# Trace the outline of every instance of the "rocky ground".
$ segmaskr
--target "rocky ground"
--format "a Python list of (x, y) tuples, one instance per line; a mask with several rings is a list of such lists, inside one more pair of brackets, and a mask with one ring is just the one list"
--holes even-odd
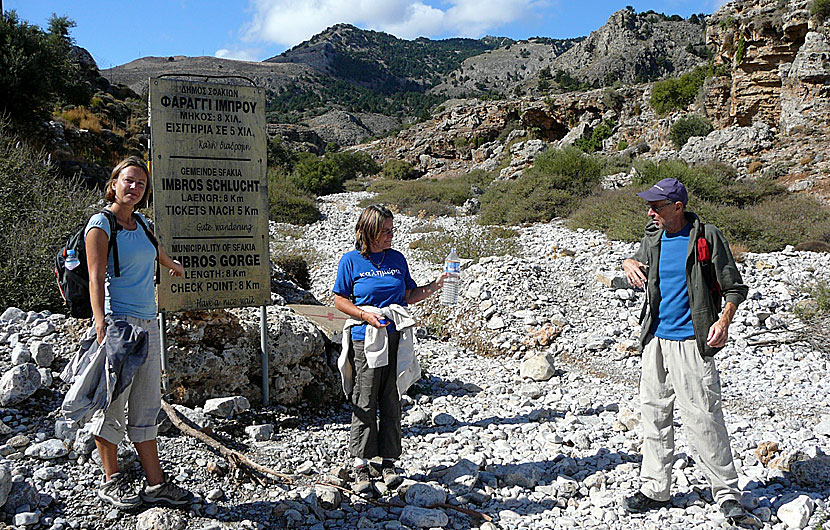
[[(384, 492), (380, 503), (360, 499), (335, 486), (348, 487), (348, 410), (342, 405), (320, 410), (302, 407), (248, 407), (245, 400), (206, 403), (203, 409), (188, 413), (201, 423), (211, 423), (217, 437), (257, 462), (291, 476), (294, 483), (261, 485), (238, 476), (224, 459), (199, 442), (170, 429), (159, 437), (161, 456), (166, 470), (199, 496), (199, 502), (183, 510), (161, 508), (126, 514), (104, 507), (95, 496), (101, 472), (88, 437), (79, 436), (68, 446), (55, 437), (54, 414), (67, 388), (56, 376), (73, 352), (77, 323), (62, 316), (6, 310), (0, 327), (0, 444), (0, 504), (5, 512), (0, 527), (65, 529), (394, 528), (728, 528), (714, 505), (679, 418), (672, 507), (643, 516), (628, 516), (618, 502), (637, 489), (641, 437), (636, 387), (640, 359), (632, 352), (641, 297), (618, 282), (618, 263), (634, 248), (589, 231), (572, 232), (557, 222), (520, 229), (521, 256), (488, 258), (465, 264), (463, 294), (456, 309), (441, 308), (433, 299), (417, 306), (416, 315), (426, 331), (440, 329), (453, 340), (441, 343), (424, 332), (417, 349), (426, 375), (404, 402), (402, 471), (407, 480), (397, 492)], [(807, 298), (802, 286), (819, 279), (830, 280), (830, 255), (787, 251), (773, 254), (746, 254), (740, 266), (751, 293), (735, 318), (728, 347), (719, 354), (726, 416), (746, 505), (771, 529), (815, 527), (828, 519), (830, 487), (830, 357), (800, 342), (792, 308)], [(338, 258), (349, 248), (362, 194), (342, 194), (323, 198), (324, 219), (302, 233), (273, 227), (274, 244), (304, 247), (316, 255), (311, 291), (320, 301), (329, 302)], [(424, 235), (425, 225), (464, 235), (481, 229), (469, 218), (427, 220), (397, 216), (395, 246), (407, 254), (416, 282), (425, 283), (439, 271), (408, 244)], [(142, 472), (126, 445), (121, 454), (137, 486)], [(474, 510), (492, 519), (491, 523), (458, 509)]]

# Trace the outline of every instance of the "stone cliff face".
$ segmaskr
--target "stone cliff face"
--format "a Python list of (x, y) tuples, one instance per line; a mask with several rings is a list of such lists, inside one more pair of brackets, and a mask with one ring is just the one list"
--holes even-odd
[(781, 117), (782, 88), (788, 76), (787, 71), (804, 43), (808, 30), (809, 21), (808, 0), (794, 0), (781, 2), (777, 0), (745, 1), (738, 0), (725, 5), (711, 17), (706, 40), (715, 50), (715, 65), (724, 64), (732, 70), (731, 84), (725, 87), (728, 91), (728, 109), (717, 107), (711, 109), (714, 118), (721, 124), (749, 125), (755, 120), (761, 120), (773, 126), (777, 124)]
[(553, 64), (555, 69), (566, 71), (583, 82), (596, 86), (610, 85), (617, 81), (632, 83), (658, 79), (670, 75), (677, 75), (705, 62), (697, 53), (704, 55), (704, 27), (701, 22), (695, 23), (684, 20), (665, 20), (658, 14), (638, 13), (625, 9), (614, 13), (603, 27), (591, 33), (589, 37), (558, 57)]
[(795, 190), (813, 190), (825, 196), (830, 194), (830, 183), (827, 178), (830, 164), (825, 158), (829, 143), (830, 124), (827, 118), (830, 113), (830, 49), (827, 23), (820, 25), (809, 13), (810, 0), (736, 0), (726, 4), (711, 17), (706, 40), (714, 48), (716, 65), (724, 65), (730, 69), (732, 77), (710, 82), (701, 108), (720, 128), (732, 125), (747, 126), (760, 122), (772, 127), (777, 136), (774, 146), (759, 154), (756, 160), (769, 169), (768, 175), (778, 178)]

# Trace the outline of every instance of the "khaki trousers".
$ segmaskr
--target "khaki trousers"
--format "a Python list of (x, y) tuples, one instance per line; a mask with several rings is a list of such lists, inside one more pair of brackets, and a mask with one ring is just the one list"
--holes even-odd
[(148, 331), (148, 354), (146, 360), (136, 372), (131, 383), (109, 406), (105, 411), (98, 410), (92, 419), (90, 432), (116, 445), (120, 443), (126, 432), (129, 436), (131, 442), (136, 443), (157, 439), (158, 429), (157, 420), (161, 405), (161, 367), (159, 323), (156, 319), (147, 320), (129, 316), (112, 316), (113, 319), (124, 320)]
[(651, 336), (643, 351), (640, 396), (644, 436), (641, 475), (641, 492), (652, 499), (663, 501), (669, 500), (674, 452), (674, 435), (673, 416), (675, 399), (680, 410), (689, 441), (697, 454), (697, 458), (711, 485), (713, 498), (718, 505), (728, 499), (739, 500), (738, 481), (722, 410), (721, 386), (718, 372), (712, 357), (704, 358), (698, 353), (695, 340), (673, 341)]

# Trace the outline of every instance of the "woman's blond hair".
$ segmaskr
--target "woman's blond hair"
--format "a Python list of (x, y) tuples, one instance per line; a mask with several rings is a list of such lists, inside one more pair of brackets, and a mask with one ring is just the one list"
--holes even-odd
[(121, 171), (129, 167), (137, 167), (143, 171), (147, 177), (147, 181), (144, 193), (142, 197), (134, 207), (134, 211), (146, 207), (150, 204), (150, 197), (152, 193), (152, 186), (148, 168), (145, 162), (140, 158), (136, 156), (131, 156), (119, 162), (113, 169), (110, 178), (107, 184), (106, 200), (109, 204), (115, 202), (115, 192), (113, 185), (118, 178)]
[(356, 225), (355, 234), (355, 248), (365, 257), (369, 257), (372, 242), (378, 239), (383, 229), (384, 220), (393, 218), (393, 214), (389, 209), (382, 205), (371, 205), (364, 209), (360, 215)]

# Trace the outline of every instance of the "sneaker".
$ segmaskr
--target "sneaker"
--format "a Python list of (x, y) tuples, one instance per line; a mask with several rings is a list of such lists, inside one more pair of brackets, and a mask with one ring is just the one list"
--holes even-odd
[(369, 465), (364, 465), (355, 469), (355, 479), (352, 488), (356, 493), (363, 495), (369, 495), (373, 493), (373, 486), (370, 475)]
[(740, 526), (747, 527), (756, 527), (760, 528), (762, 525), (761, 521), (753, 515), (744, 509), (744, 508), (738, 501), (730, 499), (723, 502), (720, 506), (720, 511), (726, 518), (729, 523)]
[(383, 462), (381, 469), (381, 473), (384, 483), (389, 490), (394, 489), (401, 485), (403, 478), (397, 472), (393, 463), (389, 463)]
[(187, 490), (176, 484), (170, 479), (165, 476), (165, 481), (157, 485), (151, 486), (145, 483), (144, 487), (140, 493), (140, 497), (145, 503), (152, 504), (164, 504), (170, 506), (178, 506), (191, 504), (195, 498), (193, 494)]
[(137, 507), (141, 504), (141, 500), (134, 490), (124, 474), (117, 472), (111, 476), (109, 481), (104, 481), (98, 489), (98, 497), (115, 507), (122, 510), (129, 510)]
[(642, 513), (667, 506), (670, 501), (660, 501), (652, 499), (639, 491), (632, 496), (625, 498), (623, 503), (626, 510), (631, 513)]

